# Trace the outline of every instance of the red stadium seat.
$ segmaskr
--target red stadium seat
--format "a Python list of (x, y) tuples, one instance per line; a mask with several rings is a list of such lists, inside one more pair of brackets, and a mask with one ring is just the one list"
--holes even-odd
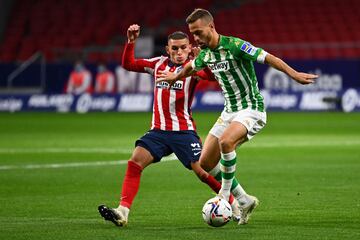
[[(118, 37), (123, 40), (127, 27), (133, 23), (138, 23), (152, 34), (164, 35), (177, 30), (188, 31), (184, 19), (196, 6), (213, 10), (216, 27), (221, 34), (238, 36), (255, 44), (277, 46), (279, 53), (288, 58), (333, 58), (342, 56), (346, 58), (360, 57), (359, 51), (353, 51), (352, 44), (360, 41), (360, 1), (356, 0), (291, 0), (279, 0), (245, 1), (241, 3), (231, 0), (224, 1), (220, 4), (214, 0), (186, 0), (178, 1), (175, 5), (171, 2), (156, 0), (152, 1), (134, 0), (130, 1), (120, 0), (81, 0), (77, 1), (61, 0), (22, 0), (15, 3), (7, 25), (1, 46), (21, 54), (21, 58), (34, 51), (43, 50), (50, 56), (51, 49), (60, 48), (83, 48), (94, 45), (103, 46), (119, 42)], [(14, 53), (1, 52), (1, 59), (13, 59)], [(29, 48), (23, 47), (30, 37), (34, 41)], [(310, 50), (298, 46), (306, 43)], [(338, 46), (338, 50), (330, 50), (334, 44)], [(99, 58), (93, 55), (92, 60)], [(324, 46), (319, 49), (319, 44)]]

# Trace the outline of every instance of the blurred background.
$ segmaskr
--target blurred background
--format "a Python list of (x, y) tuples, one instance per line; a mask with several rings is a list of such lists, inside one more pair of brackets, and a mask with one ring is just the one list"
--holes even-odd
[[(148, 58), (164, 54), (168, 34), (178, 30), (188, 32), (185, 18), (197, 7), (209, 9), (215, 19), (216, 28), (220, 34), (237, 36), (281, 58), (300, 71), (317, 73), (321, 76), (316, 83), (306, 87), (295, 84), (285, 75), (265, 65), (255, 64), (260, 88), (264, 96), (269, 111), (340, 111), (351, 112), (360, 110), (360, 0), (226, 0), (218, 1), (214, 0), (150, 1), (134, 0), (130, 1), (118, 0), (0, 0), (0, 111), (8, 112), (25, 111), (73, 111), (77, 112), (100, 111), (151, 111), (153, 84), (151, 76), (146, 74), (130, 73), (121, 67), (121, 57), (126, 37), (126, 31), (129, 25), (135, 23), (141, 25), (141, 37), (137, 42), (135, 55), (139, 58)], [(205, 82), (199, 85), (193, 109), (203, 111), (222, 110), (223, 100), (217, 84)]]

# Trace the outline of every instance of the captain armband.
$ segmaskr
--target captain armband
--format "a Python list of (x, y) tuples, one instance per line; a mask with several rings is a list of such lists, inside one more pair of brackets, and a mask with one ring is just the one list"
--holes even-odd
[(262, 49), (256, 60), (258, 63), (264, 64), (266, 55), (269, 54), (264, 50)]

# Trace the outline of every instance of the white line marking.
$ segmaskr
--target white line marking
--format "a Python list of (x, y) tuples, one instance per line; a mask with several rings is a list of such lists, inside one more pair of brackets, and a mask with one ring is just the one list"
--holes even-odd
[[(62, 163), (44, 164), (38, 164), (16, 165), (0, 165), (0, 171), (3, 170), (26, 169), (26, 170), (31, 169), (48, 169), (67, 168), (86, 167), (99, 166), (103, 166), (122, 165), (127, 164), (128, 160), (110, 160), (108, 161), (103, 161), (81, 162)], [(160, 161), (162, 162), (173, 161), (178, 159), (173, 155), (169, 155), (171, 156), (165, 157)]]
[[(311, 139), (310, 137), (309, 141), (298, 141), (295, 138), (293, 142), (258, 142), (260, 143), (254, 142), (244, 144), (244, 147), (249, 148), (272, 148), (301, 147), (328, 147), (360, 146), (360, 140), (346, 140), (342, 141), (336, 140), (332, 141), (328, 139)], [(58, 147), (60, 148), (0, 148), (0, 153), (12, 154), (25, 153), (108, 153), (131, 154), (133, 150), (131, 149), (102, 148), (64, 148)], [(66, 168), (82, 167), (101, 166), (122, 165), (127, 163), (127, 160), (116, 160), (114, 161), (103, 161), (81, 162), (62, 163), (46, 164), (38, 164), (16, 165), (0, 165), (0, 170), (25, 169), (43, 169)], [(171, 161), (177, 159), (174, 155), (170, 155), (161, 161)]]
[[(299, 141), (294, 137), (293, 142), (287, 141), (278, 141), (274, 140), (274, 142), (263, 142), (263, 139), (259, 142), (255, 142), (245, 143), (244, 146), (248, 148), (257, 148), (294, 147), (315, 147), (338, 146), (340, 147), (345, 146), (356, 146), (360, 145), (360, 140), (340, 140), (318, 139), (313, 139), (309, 138), (309, 141)], [(7, 154), (30, 153), (97, 153), (132, 154), (133, 149), (107, 148), (80, 147), (78, 148), (58, 147), (54, 147), (48, 148), (0, 148), (0, 153)]]
[(105, 148), (90, 148), (92, 147), (77, 148), (57, 147), (58, 148), (53, 147), (55, 148), (0, 148), (0, 153), (6, 153), (10, 154), (17, 153), (113, 153), (128, 154), (132, 153), (133, 149), (127, 149)]

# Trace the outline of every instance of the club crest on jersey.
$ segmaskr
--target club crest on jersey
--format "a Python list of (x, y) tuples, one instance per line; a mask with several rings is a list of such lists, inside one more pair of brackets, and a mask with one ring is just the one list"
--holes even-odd
[[(183, 88), (184, 82), (180, 80), (176, 81), (171, 87), (171, 89), (178, 90), (182, 90)], [(162, 82), (158, 82), (156, 85), (157, 88), (166, 89), (170, 88), (169, 87), (169, 83), (164, 81), (160, 81)]]
[(220, 61), (222, 62), (210, 63), (209, 62), (208, 66), (211, 70), (213, 72), (225, 71), (229, 70), (229, 62), (227, 61)]
[(249, 54), (250, 55), (254, 56), (258, 48), (255, 47), (248, 42), (244, 42), (241, 46), (240, 49), (245, 52)]

